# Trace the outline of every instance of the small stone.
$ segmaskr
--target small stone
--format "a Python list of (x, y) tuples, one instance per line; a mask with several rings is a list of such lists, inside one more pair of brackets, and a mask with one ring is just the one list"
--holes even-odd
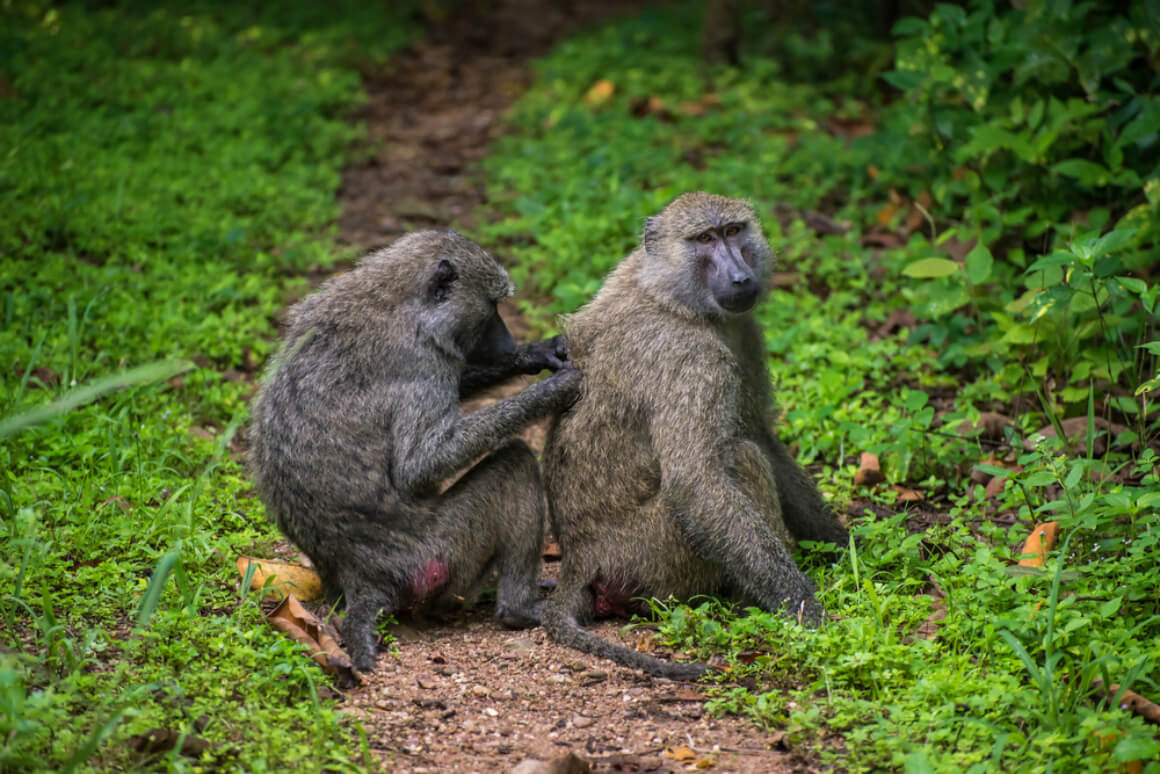
[(491, 692), (487, 687), (480, 685), (473, 685), (471, 689), (472, 695), (483, 698), (491, 696)]
[(429, 690), (436, 687), (436, 683), (428, 676), (418, 676), (416, 680), (418, 687), (422, 689)]
[(484, 714), (490, 717), (498, 717), (499, 713), (496, 709), (489, 707), (483, 710)]
[(608, 672), (601, 670), (589, 670), (582, 673), (580, 676), (582, 684), (588, 685), (607, 680), (609, 676)]
[(593, 718), (578, 714), (572, 716), (572, 723), (573, 727), (580, 729), (589, 727), (595, 724), (595, 719)]

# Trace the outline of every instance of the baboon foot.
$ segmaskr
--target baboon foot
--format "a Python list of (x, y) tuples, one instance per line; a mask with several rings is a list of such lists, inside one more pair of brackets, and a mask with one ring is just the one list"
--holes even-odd
[(540, 625), (540, 614), (539, 605), (520, 608), (497, 603), (495, 613), (496, 620), (505, 628), (515, 630), (531, 628)]

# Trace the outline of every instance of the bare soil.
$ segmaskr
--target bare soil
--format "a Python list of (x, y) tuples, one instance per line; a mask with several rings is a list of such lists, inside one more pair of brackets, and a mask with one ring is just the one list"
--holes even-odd
[[(712, 718), (704, 711), (702, 687), (655, 679), (553, 644), (541, 629), (507, 632), (491, 620), (489, 603), (439, 621), (410, 619), (393, 628), (392, 652), (382, 652), (378, 669), (345, 697), (349, 713), (360, 720), (384, 769), (393, 772), (506, 772), (531, 759), (557, 762), (555, 772), (670, 772), (705, 769), (717, 772), (813, 772), (821, 768), (805, 754), (775, 747), (785, 740), (740, 718)], [(496, 4), (464, 2), (451, 18), (432, 24), (425, 40), (393, 57), (381, 70), (363, 73), (371, 99), (359, 117), (369, 125), (370, 155), (346, 171), (342, 187), (341, 241), (367, 249), (388, 244), (408, 230), (468, 224), (486, 210), (485, 188), (476, 164), (503, 130), (502, 114), (532, 81), (527, 64), (567, 33), (626, 8), (624, 3), (582, 0), (549, 8), (532, 0), (504, 0)], [(528, 333), (513, 304), (502, 310), (517, 339)], [(594, 627), (603, 637), (618, 638), (624, 622), (608, 621)], [(647, 633), (631, 631), (625, 640), (646, 648)], [(542, 428), (526, 434), (535, 449), (542, 447)], [(571, 751), (581, 760), (558, 760)]]

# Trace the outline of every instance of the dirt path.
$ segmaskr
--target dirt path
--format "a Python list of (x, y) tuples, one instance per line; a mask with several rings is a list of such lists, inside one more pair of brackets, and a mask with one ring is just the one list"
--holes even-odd
[[(673, 772), (705, 768), (718, 772), (790, 772), (819, 770), (801, 757), (769, 748), (772, 738), (742, 719), (710, 717), (703, 711), (700, 687), (657, 680), (553, 644), (540, 629), (512, 633), (491, 622), (487, 604), (441, 623), (408, 620), (396, 628), (397, 653), (381, 655), (379, 667), (364, 686), (347, 694), (347, 709), (364, 723), (371, 749), (391, 772), (506, 772), (530, 758), (550, 761), (573, 752), (596, 772)], [(578, 25), (605, 17), (625, 4), (592, 0), (570, 3), (567, 12), (527, 0), (506, 0), (486, 12), (472, 13), (489, 5), (469, 2), (459, 15), (432, 30), (425, 41), (396, 56), (382, 71), (364, 74), (371, 99), (363, 114), (376, 150), (372, 158), (349, 169), (343, 179), (342, 241), (368, 249), (389, 243), (407, 230), (469, 223), (474, 210), (485, 201), (483, 182), (475, 165), (502, 130), (501, 115), (532, 80), (526, 64)], [(511, 304), (503, 311), (518, 339), (527, 331)], [(622, 622), (607, 622), (595, 628), (605, 637), (618, 637)], [(589, 770), (575, 761), (552, 770), (559, 774)]]

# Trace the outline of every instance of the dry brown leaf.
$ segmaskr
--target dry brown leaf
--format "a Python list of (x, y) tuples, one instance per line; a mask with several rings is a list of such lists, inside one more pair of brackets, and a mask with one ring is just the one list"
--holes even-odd
[[(251, 588), (257, 590), (266, 588), (265, 597), (270, 598), (279, 598), (286, 594), (292, 594), (302, 601), (311, 601), (322, 597), (323, 591), (320, 577), (314, 570), (298, 565), (280, 561), (241, 556), (236, 561), (238, 572), (244, 577), (250, 565), (254, 563), (256, 567), (251, 583)], [(270, 579), (270, 585), (266, 587), (267, 579)]]
[(602, 104), (610, 99), (615, 94), (615, 86), (610, 80), (604, 79), (600, 79), (594, 83), (586, 93), (584, 99), (590, 105), (594, 106)]
[(923, 494), (915, 490), (896, 485), (894, 485), (889, 488), (896, 493), (896, 500), (902, 502), (917, 502), (925, 499)]
[[(1153, 723), (1160, 725), (1160, 705), (1131, 690), (1125, 690), (1120, 700), (1119, 707), (1127, 709)], [(1102, 688), (1109, 698), (1113, 698), (1120, 692), (1120, 685), (1115, 683), (1110, 684), (1105, 689), (1102, 679), (1096, 678), (1093, 682), (1096, 686)]]
[(894, 248), (901, 247), (903, 243), (902, 239), (898, 235), (891, 232), (876, 231), (872, 231), (862, 236), (861, 243), (864, 246), (874, 246), (884, 248)]
[(876, 214), (875, 218), (876, 222), (883, 226), (889, 226), (900, 208), (900, 207), (892, 202), (887, 202)]
[(879, 460), (876, 454), (865, 452), (860, 456), (860, 466), (854, 477), (854, 484), (857, 486), (872, 486), (883, 482), (886, 480), (884, 475), (880, 472)]
[(997, 497), (1004, 492), (1008, 478), (996, 476), (992, 478), (985, 486), (984, 497), (990, 499)]
[(560, 560), (562, 556), (561, 550), (558, 544), (554, 541), (549, 541), (543, 549), (542, 556), (545, 560)]
[(347, 654), (339, 647), (334, 630), (307, 609), (292, 595), (287, 595), (266, 618), (274, 627), (310, 649), (312, 658), (337, 679), (340, 687), (350, 687), (361, 683), (361, 678), (357, 675)]
[(1004, 436), (1004, 430), (1013, 424), (1012, 420), (1007, 416), (994, 412), (981, 412), (977, 422), (963, 420), (955, 424), (951, 429), (960, 435), (973, 436), (977, 432), (979, 437), (1000, 442)]

